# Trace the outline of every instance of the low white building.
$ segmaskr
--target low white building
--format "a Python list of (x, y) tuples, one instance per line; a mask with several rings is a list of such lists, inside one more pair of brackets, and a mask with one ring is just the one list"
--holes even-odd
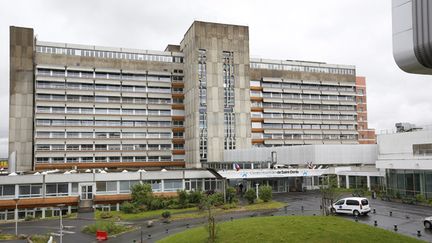
[(428, 199), (432, 199), (432, 129), (426, 127), (422, 130), (409, 132), (385, 134), (378, 135), (379, 156), (376, 162), (376, 167), (386, 171), (387, 188), (389, 192), (402, 197), (406, 196), (411, 197), (421, 194)]

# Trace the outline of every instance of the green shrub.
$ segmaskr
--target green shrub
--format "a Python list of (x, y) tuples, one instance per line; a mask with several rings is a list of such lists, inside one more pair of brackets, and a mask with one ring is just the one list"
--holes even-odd
[(259, 189), (259, 198), (265, 202), (267, 202), (271, 200), (272, 198), (272, 187), (270, 186), (260, 186)]
[(189, 203), (195, 204), (199, 204), (201, 201), (203, 197), (203, 195), (201, 191), (191, 191), (188, 196)]
[(253, 204), (256, 198), (256, 191), (253, 189), (251, 188), (247, 190), (244, 196), (247, 200), (249, 204)]
[(234, 201), (233, 203), (229, 203), (222, 205), (221, 209), (222, 208), (224, 210), (232, 209), (237, 207), (237, 205)]
[(31, 242), (36, 243), (44, 243), (48, 242), (49, 238), (50, 238), (49, 235), (34, 235), (30, 236), (30, 238)]
[(171, 215), (170, 211), (166, 211), (162, 212), (161, 216), (165, 219), (167, 219), (171, 217)]
[(149, 209), (152, 210), (162, 209), (164, 205), (164, 203), (162, 199), (160, 198), (152, 198), (154, 199), (150, 202)]
[(417, 194), (415, 197), (416, 201), (421, 203), (425, 203), (426, 201), (426, 199), (424, 195), (422, 194)]
[(144, 205), (149, 206), (149, 205), (153, 199), (154, 198), (152, 190), (151, 185), (146, 183), (147, 184), (136, 184), (131, 187), (131, 191), (132, 203), (136, 205)]
[(127, 214), (129, 214), (138, 213), (139, 211), (138, 209), (133, 203), (125, 201), (125, 202), (122, 203), (120, 207), (121, 211)]
[(131, 228), (130, 227), (123, 225), (113, 223), (115, 222), (109, 221), (97, 221), (96, 223), (89, 225), (85, 226), (82, 231), (85, 233), (94, 234), (99, 230), (104, 231), (105, 231), (109, 234), (116, 234), (121, 233), (126, 231)]
[(112, 212), (101, 212), (100, 214), (100, 218), (105, 219), (111, 218), (114, 216), (110, 213)]
[(217, 192), (215, 193), (214, 193), (208, 196), (209, 201), (211, 205), (215, 206), (219, 206), (224, 204), (224, 197), (222, 193), (218, 192)]
[(238, 201), (237, 196), (236, 189), (233, 187), (228, 187), (226, 190), (226, 195), (228, 204), (229, 203), (234, 203)]
[(26, 221), (30, 221), (34, 219), (34, 217), (30, 215), (26, 216), (24, 220)]
[(188, 202), (189, 195), (188, 197), (188, 192), (185, 190), (179, 190), (177, 191), (178, 195), (178, 201), (179, 205), (183, 207), (187, 205), (189, 201)]

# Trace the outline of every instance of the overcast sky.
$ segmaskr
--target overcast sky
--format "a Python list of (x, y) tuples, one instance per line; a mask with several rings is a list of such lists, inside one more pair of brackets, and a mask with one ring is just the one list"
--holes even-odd
[(39, 40), (59, 42), (156, 50), (163, 50), (168, 43), (178, 44), (191, 23), (196, 20), (248, 25), (250, 30), (250, 52), (252, 57), (319, 61), (338, 64), (351, 64), (357, 67), (357, 75), (366, 77), (368, 102), (369, 127), (379, 130), (393, 128), (395, 122), (404, 121), (420, 124), (432, 124), (432, 77), (404, 73), (395, 64), (392, 54), (391, 17), (391, 0), (317, 0), (253, 1), (249, 0), (185, 1), (110, 0), (38, 1), (25, 1), (16, 0), (0, 2), (0, 112), (3, 118), (0, 124), (0, 157), (7, 156), (9, 85), (9, 25), (33, 27)]

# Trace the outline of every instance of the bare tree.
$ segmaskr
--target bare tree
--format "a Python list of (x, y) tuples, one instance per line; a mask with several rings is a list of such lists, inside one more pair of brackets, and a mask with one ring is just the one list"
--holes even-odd
[(322, 182), (320, 186), (321, 200), (321, 213), (326, 216), (330, 214), (331, 212), (331, 207), (334, 202), (340, 195), (337, 189), (337, 180), (336, 176), (333, 176), (328, 175), (321, 177), (322, 181)]

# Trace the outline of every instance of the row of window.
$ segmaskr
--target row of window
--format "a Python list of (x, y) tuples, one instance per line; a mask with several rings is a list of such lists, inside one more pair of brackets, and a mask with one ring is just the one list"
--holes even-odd
[(171, 150), (172, 148), (177, 149), (183, 149), (185, 145), (181, 144), (174, 144), (174, 147), (170, 144), (80, 144), (82, 145), (76, 144), (36, 144), (36, 151), (136, 151), (159, 150)]
[(306, 66), (302, 65), (284, 64), (263, 63), (261, 62), (254, 62), (250, 61), (250, 67), (254, 69), (263, 69), (282, 70), (291, 71), (306, 72), (327, 73), (333, 74), (350, 75), (355, 75), (355, 69), (338, 68), (322, 67)]
[(355, 87), (353, 86), (350, 87), (346, 86), (338, 86), (324, 85), (318, 84), (314, 85), (310, 84), (286, 83), (290, 81), (288, 80), (287, 80), (283, 82), (262, 82), (261, 85), (262, 87), (275, 88), (295, 89), (308, 90), (332, 91), (345, 92), (355, 92)]
[(36, 106), (36, 113), (52, 113), (83, 114), (101, 114), (124, 115), (145, 115), (166, 116), (171, 116), (171, 110), (141, 109), (132, 109), (110, 108), (76, 107), (60, 107), (40, 106)]
[(255, 112), (251, 112), (251, 117), (254, 118), (276, 118), (283, 119), (281, 118), (290, 119), (301, 119), (322, 120), (356, 120), (356, 116), (354, 115), (342, 115), (334, 114), (330, 115), (326, 114), (294, 114), (284, 113), (286, 114), (280, 113), (269, 113)]
[(183, 99), (175, 99), (174, 98), (172, 102), (171, 99), (155, 98), (144, 98), (130, 97), (108, 96), (91, 96), (69, 95), (47, 94), (37, 94), (36, 97), (37, 100), (56, 101), (80, 102), (87, 102), (94, 103), (92, 102), (102, 103), (117, 103), (140, 104), (166, 104), (179, 103), (183, 103)]
[(251, 105), (253, 107), (274, 108), (280, 108), (296, 110), (331, 110), (338, 111), (336, 110), (343, 111), (355, 111), (355, 106), (353, 105), (334, 105), (312, 104), (300, 104), (280, 103), (258, 102), (252, 102)]
[(169, 62), (173, 62), (182, 63), (184, 58), (182, 57), (163, 55), (146, 54), (125, 52), (104, 51), (98, 50), (91, 50), (72, 48), (65, 48), (45, 46), (38, 45), (35, 50), (40, 53), (67, 55), (79, 56), (90, 57), (102, 58), (115, 59), (136, 60), (141, 61)]
[[(155, 139), (162, 138), (168, 139), (173, 137), (173, 134), (170, 132), (47, 132), (38, 131), (36, 134), (36, 138), (89, 138), (104, 139), (109, 138), (111, 139), (130, 138)], [(174, 133), (174, 137), (184, 137), (182, 132)]]
[(289, 134), (265, 134), (253, 133), (252, 139), (271, 139), (292, 140), (343, 140), (357, 140), (357, 135), (351, 134), (346, 135), (342, 134)]
[[(311, 124), (282, 124), (264, 123), (263, 125), (262, 123), (262, 128), (277, 129), (312, 129), (331, 130), (354, 130), (356, 126), (352, 125), (337, 125)], [(260, 123), (256, 125), (261, 125), (261, 123)]]
[(183, 127), (183, 121), (145, 121), (115, 120), (86, 120), (56, 119), (36, 119), (36, 125), (39, 126), (114, 126), (119, 127), (117, 126), (128, 127), (172, 127), (170, 126), (179, 127)]
[[(88, 90), (104, 91), (127, 92), (132, 92), (155, 93), (172, 93), (171, 87), (159, 87), (137, 86), (114, 85), (102, 84), (75, 83), (69, 82), (59, 82), (41, 81), (37, 81), (36, 88), (41, 89), (65, 89)], [(179, 90), (179, 88), (173, 88), (173, 92)], [(183, 90), (180, 88), (181, 92)]]
[[(331, 100), (350, 101), (355, 101), (355, 96), (345, 96), (329, 95), (309, 94), (288, 93), (262, 92), (262, 97), (267, 98), (274, 98), (295, 99), (302, 99), (323, 100)], [(261, 91), (251, 91), (251, 96), (257, 96), (261, 97)]]
[(167, 162), (172, 161), (171, 156), (120, 156), (100, 157), (96, 156), (97, 157), (41, 157), (36, 157), (36, 163), (88, 163), (99, 162), (103, 163), (116, 162)]

